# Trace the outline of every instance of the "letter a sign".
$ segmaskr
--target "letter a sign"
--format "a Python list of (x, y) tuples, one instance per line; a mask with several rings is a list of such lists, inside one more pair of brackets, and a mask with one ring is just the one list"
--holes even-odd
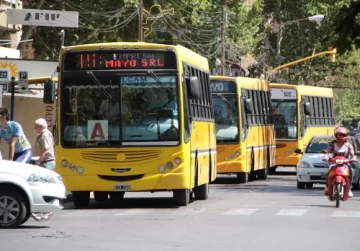
[(108, 121), (106, 120), (89, 120), (88, 123), (88, 140), (92, 141), (103, 140), (108, 140)]

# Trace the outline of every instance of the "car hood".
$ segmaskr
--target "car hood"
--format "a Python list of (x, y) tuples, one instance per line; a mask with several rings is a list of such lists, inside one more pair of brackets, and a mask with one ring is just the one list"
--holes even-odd
[(322, 161), (324, 158), (324, 154), (322, 153), (306, 153), (302, 156), (301, 161), (305, 162), (314, 163), (322, 163)]
[(46, 169), (42, 167), (28, 164), (11, 161), (5, 160), (0, 160), (0, 176), (2, 174), (1, 173), (5, 173), (17, 175), (22, 177), (26, 179), (32, 174), (39, 174), (49, 176), (59, 176), (56, 172)]

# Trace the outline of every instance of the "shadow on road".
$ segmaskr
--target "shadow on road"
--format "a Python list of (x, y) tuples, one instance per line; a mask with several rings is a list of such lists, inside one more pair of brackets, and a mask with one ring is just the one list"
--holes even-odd
[(32, 225), (22, 225), (17, 228), (19, 229), (42, 229), (51, 228), (50, 226), (46, 226)]
[[(125, 198), (121, 201), (113, 202), (109, 200), (102, 202), (98, 202), (93, 199), (90, 200), (89, 207), (81, 210), (102, 209), (172, 209), (183, 208), (176, 205), (172, 197), (166, 198), (161, 197), (161, 198), (137, 197), (130, 198)], [(66, 203), (64, 206), (64, 210), (71, 210), (78, 209), (73, 206), (73, 203)], [(195, 200), (191, 199), (190, 204)]]

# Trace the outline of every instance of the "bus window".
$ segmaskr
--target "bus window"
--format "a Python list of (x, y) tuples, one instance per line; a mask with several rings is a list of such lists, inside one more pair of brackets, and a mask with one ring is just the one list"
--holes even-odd
[(297, 121), (296, 106), (296, 102), (295, 100), (293, 101), (284, 101), (272, 102), (273, 110), (274, 121), (276, 136), (276, 138), (295, 139), (297, 138)]

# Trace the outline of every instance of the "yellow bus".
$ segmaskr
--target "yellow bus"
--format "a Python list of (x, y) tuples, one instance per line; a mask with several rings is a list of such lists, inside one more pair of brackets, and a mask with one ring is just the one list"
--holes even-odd
[[(332, 135), (334, 131), (335, 120), (333, 94), (333, 90), (329, 88), (311, 86), (271, 83), (271, 96), (274, 118), (276, 141), (276, 167), (281, 166), (296, 166), (301, 158), (301, 152), (303, 152), (312, 136)], [(274, 171), (277, 169), (271, 169)]]
[[(58, 121), (56, 149), (56, 170), (63, 178), (68, 191), (72, 191), (75, 207), (88, 207), (90, 192), (94, 192), (95, 201), (111, 200), (117, 202), (122, 200), (125, 192), (148, 191), (173, 191), (173, 197), (178, 205), (186, 206), (193, 194), (195, 199), (204, 200), (208, 197), (209, 185), (216, 177), (216, 146), (215, 125), (211, 103), (209, 64), (206, 58), (184, 47), (149, 43), (116, 42), (73, 46), (62, 48), (60, 55), (58, 97)], [(54, 101), (54, 84), (45, 85), (44, 97), (48, 97), (47, 104)]]
[(217, 150), (217, 174), (236, 174), (238, 183), (245, 183), (249, 180), (260, 179), (266, 179), (269, 169), (275, 165), (275, 143), (274, 126), (271, 114), (270, 87), (268, 83), (260, 79), (242, 77), (211, 76), (211, 83), (213, 103), (216, 128)]

